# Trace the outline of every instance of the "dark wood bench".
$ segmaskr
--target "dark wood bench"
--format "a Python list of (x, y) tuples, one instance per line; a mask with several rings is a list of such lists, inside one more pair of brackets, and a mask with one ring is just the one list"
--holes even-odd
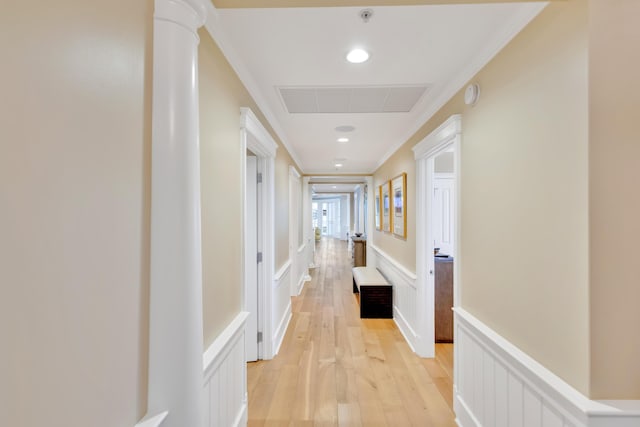
[(353, 293), (360, 293), (360, 318), (393, 318), (392, 287), (375, 267), (355, 267), (352, 269), (353, 277)]

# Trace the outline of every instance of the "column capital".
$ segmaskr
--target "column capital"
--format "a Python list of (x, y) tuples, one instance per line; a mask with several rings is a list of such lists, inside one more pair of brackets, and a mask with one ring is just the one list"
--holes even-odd
[(154, 18), (157, 19), (176, 23), (195, 33), (199, 27), (205, 24), (207, 13), (207, 9), (206, 2), (209, 0), (155, 0), (155, 5)]

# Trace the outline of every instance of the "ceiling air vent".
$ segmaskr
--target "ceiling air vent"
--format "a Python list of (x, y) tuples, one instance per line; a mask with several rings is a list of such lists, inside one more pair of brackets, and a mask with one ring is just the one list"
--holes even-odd
[(409, 86), (403, 85), (401, 86), (365, 86), (343, 87), (279, 87), (278, 89), (286, 109), (289, 113), (296, 114), (302, 113), (307, 114), (339, 113), (409, 113), (418, 101), (428, 89), (428, 85), (417, 85)]

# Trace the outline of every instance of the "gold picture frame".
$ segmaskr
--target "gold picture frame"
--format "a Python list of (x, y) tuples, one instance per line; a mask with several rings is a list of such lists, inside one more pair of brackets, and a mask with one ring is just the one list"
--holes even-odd
[(392, 200), (392, 228), (393, 234), (401, 238), (406, 239), (407, 235), (406, 204), (406, 180), (407, 174), (403, 172), (402, 174), (394, 178), (390, 182), (390, 192)]
[(391, 223), (392, 219), (391, 210), (391, 203), (390, 196), (391, 182), (387, 181), (386, 183), (380, 186), (382, 216), (381, 223), (382, 230), (385, 232), (391, 232), (392, 228)]
[(380, 185), (377, 189), (375, 196), (375, 207), (374, 205), (375, 213), (375, 226), (376, 230), (380, 230), (382, 229), (381, 218), (381, 187)]

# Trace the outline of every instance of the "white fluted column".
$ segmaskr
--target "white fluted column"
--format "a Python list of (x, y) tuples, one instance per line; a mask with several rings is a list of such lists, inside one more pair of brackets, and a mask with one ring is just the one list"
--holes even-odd
[(203, 361), (202, 282), (199, 151), (198, 48), (199, 39), (196, 31), (204, 22), (206, 13), (204, 3), (199, 0), (156, 0), (154, 19), (152, 146), (151, 256), (149, 379), (148, 414), (152, 416), (160, 412), (169, 411), (163, 427), (199, 427), (203, 425)]

